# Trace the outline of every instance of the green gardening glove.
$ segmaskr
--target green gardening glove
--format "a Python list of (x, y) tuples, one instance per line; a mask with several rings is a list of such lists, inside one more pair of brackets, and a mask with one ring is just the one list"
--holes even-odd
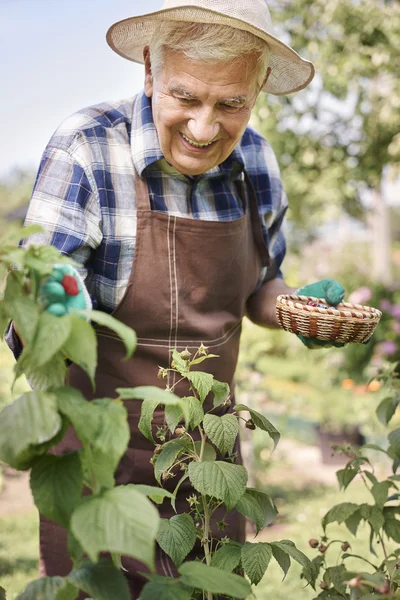
[(52, 274), (40, 288), (40, 299), (46, 311), (55, 316), (63, 316), (68, 314), (74, 310), (83, 310), (92, 308), (90, 297), (75, 268), (70, 265), (59, 265), (54, 267)]
[[(343, 301), (345, 295), (345, 291), (342, 285), (333, 279), (328, 278), (323, 280), (310, 284), (304, 286), (298, 289), (296, 293), (297, 295), (310, 296), (317, 298), (324, 298), (330, 305), (334, 306)], [(308, 338), (298, 334), (299, 338), (308, 349), (328, 348), (329, 347), (342, 347), (346, 344), (320, 340), (315, 338)]]

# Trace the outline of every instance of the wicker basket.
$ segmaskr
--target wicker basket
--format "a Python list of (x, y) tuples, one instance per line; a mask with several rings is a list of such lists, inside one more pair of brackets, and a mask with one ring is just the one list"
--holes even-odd
[[(362, 343), (367, 341), (372, 335), (383, 313), (373, 307), (343, 302), (334, 307), (329, 305), (324, 299), (305, 296), (291, 295), (281, 295), (277, 297), (276, 310), (277, 318), (282, 328), (289, 332), (306, 337), (316, 338), (320, 340), (344, 343)], [(317, 307), (306, 303), (316, 304)]]

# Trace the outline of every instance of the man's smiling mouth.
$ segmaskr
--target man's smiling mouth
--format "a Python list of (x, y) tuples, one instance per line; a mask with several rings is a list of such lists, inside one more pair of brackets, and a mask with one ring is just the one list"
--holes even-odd
[(202, 144), (195, 142), (194, 141), (190, 139), (182, 133), (181, 134), (184, 140), (192, 146), (198, 148), (206, 148), (210, 146), (216, 142), (214, 141), (208, 143)]

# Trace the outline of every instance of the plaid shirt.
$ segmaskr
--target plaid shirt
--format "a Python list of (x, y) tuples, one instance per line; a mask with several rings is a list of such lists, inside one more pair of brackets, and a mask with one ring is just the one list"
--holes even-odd
[(247, 128), (240, 142), (233, 152), (223, 163), (200, 176), (192, 177), (181, 175), (165, 161), (153, 121), (150, 101), (143, 92), (126, 101), (105, 103), (84, 109), (66, 119), (52, 137), (43, 155), (25, 224), (40, 223), (48, 234), (31, 237), (30, 242), (52, 244), (84, 266), (80, 271), (89, 292), (100, 309), (110, 312), (119, 304), (127, 286), (135, 252), (136, 226), (135, 170), (147, 180), (152, 209), (178, 216), (203, 220), (231, 221), (243, 216), (243, 207), (235, 180), (242, 179), (246, 170), (255, 188), (264, 237), (272, 259), (271, 266), (261, 272), (259, 284), (280, 275), (280, 266), (285, 254), (285, 241), (281, 228), (287, 202), (280, 178), (276, 159), (271, 148), (263, 138), (251, 128)]

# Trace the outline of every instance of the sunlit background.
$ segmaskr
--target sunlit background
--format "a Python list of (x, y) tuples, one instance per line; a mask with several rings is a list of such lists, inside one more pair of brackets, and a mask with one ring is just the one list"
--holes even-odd
[[(400, 360), (400, 198), (398, 181), (400, 158), (400, 85), (398, 75), (398, 49), (400, 45), (400, 11), (398, 2), (387, 0), (274, 0), (270, 2), (277, 33), (317, 66), (317, 76), (310, 89), (289, 98), (260, 97), (251, 122), (270, 142), (277, 154), (291, 206), (287, 225), (288, 253), (284, 269), (286, 281), (295, 287), (328, 276), (343, 282), (349, 300), (374, 306), (384, 311), (381, 323), (370, 343), (309, 353), (291, 333), (265, 331), (245, 321), (238, 376), (238, 398), (265, 414), (282, 433), (282, 440), (273, 456), (268, 438), (243, 432), (243, 448), (252, 483), (272, 495), (280, 511), (276, 522), (259, 535), (260, 542), (289, 538), (313, 558), (307, 539), (321, 535), (320, 519), (334, 503), (345, 500), (366, 502), (361, 485), (343, 494), (338, 492), (335, 471), (345, 463), (341, 456), (332, 457), (330, 442), (349, 438), (354, 443), (381, 443), (387, 430), (375, 417), (375, 410), (387, 392), (374, 378), (380, 366)], [(161, 8), (162, 0), (113, 0), (0, 0), (0, 234), (21, 225), (41, 154), (52, 133), (66, 116), (85, 106), (106, 100), (117, 100), (135, 94), (142, 87), (143, 67), (126, 61), (111, 51), (105, 41), (105, 32), (114, 21)], [(14, 600), (27, 582), (37, 577), (37, 516), (30, 497), (28, 477), (0, 465), (0, 583), (8, 592), (7, 600)], [(299, 579), (300, 568), (295, 565), (284, 582), (275, 563), (255, 591), (259, 600), (313, 599), (318, 596)], [(21, 381), (11, 394), (13, 358), (4, 345), (0, 349), (0, 408), (27, 385)], [(364, 553), (369, 531), (365, 529), (354, 543), (354, 552)], [(332, 528), (332, 536), (350, 537), (348, 531)], [(386, 463), (378, 462), (383, 473)]]

